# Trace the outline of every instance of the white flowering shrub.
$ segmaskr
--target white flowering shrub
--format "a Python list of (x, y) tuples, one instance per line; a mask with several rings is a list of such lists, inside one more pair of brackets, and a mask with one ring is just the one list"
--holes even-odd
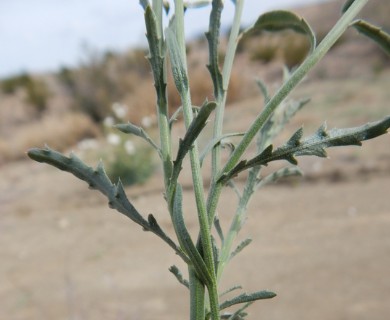
[(106, 117), (103, 121), (105, 137), (105, 147), (100, 149), (99, 156), (104, 162), (108, 176), (114, 181), (121, 180), (124, 185), (131, 185), (143, 183), (147, 180), (154, 171), (155, 166), (151, 149), (144, 145), (139, 146), (134, 143), (133, 140), (129, 139), (129, 135), (122, 133), (113, 127), (117, 121), (125, 121), (127, 113), (127, 106), (119, 103), (113, 103), (112, 110), (114, 117)]

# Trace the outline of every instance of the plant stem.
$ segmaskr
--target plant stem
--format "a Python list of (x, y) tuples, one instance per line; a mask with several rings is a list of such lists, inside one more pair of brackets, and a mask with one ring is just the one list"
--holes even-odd
[[(203, 181), (201, 173), (199, 153), (196, 141), (189, 152), (191, 167), (193, 184), (195, 196), (198, 215), (203, 253), (203, 257), (213, 279), (212, 283), (207, 284), (207, 288), (209, 292), (210, 305), (212, 317), (213, 320), (219, 320), (219, 308), (218, 295), (216, 285), (216, 273), (212, 245), (210, 227), (206, 208)], [(184, 28), (183, 15), (184, 9), (182, 0), (175, 0), (175, 17), (177, 25), (176, 32), (177, 41), (180, 49), (183, 60), (184, 69), (186, 70), (186, 56), (185, 51)], [(183, 107), (185, 127), (188, 129), (193, 119), (192, 105), (188, 86), (183, 85), (179, 91)], [(191, 299), (200, 299), (201, 292), (197, 290)], [(192, 306), (197, 301), (191, 301)], [(195, 285), (199, 288), (199, 284)]]
[[(345, 31), (351, 22), (369, 0), (356, 0), (344, 14), (328, 34), (310, 56), (303, 62), (270, 100), (266, 105), (264, 110), (254, 121), (232, 154), (222, 170), (220, 176), (232, 170), (239, 160), (257, 133), (269, 117), (287, 96), (298, 84), (304, 77), (321, 59)], [(223, 187), (223, 183), (217, 182), (211, 186), (208, 202), (209, 221), (213, 221), (215, 214), (218, 201)]]

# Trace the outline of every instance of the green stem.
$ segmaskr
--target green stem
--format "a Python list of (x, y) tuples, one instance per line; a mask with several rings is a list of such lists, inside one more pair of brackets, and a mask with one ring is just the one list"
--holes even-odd
[[(214, 320), (219, 320), (219, 307), (218, 296), (216, 286), (216, 275), (212, 245), (210, 227), (206, 208), (203, 181), (201, 171), (198, 147), (196, 141), (189, 153), (190, 155), (191, 170), (199, 222), (203, 255), (205, 263), (213, 278), (212, 283), (208, 285), (210, 303), (212, 318)], [(179, 0), (175, 0), (175, 17), (177, 25), (176, 34), (178, 44), (181, 50), (181, 55), (183, 58), (184, 69), (186, 70), (186, 61), (184, 35), (183, 9), (183, 1)], [(184, 120), (186, 128), (188, 129), (193, 119), (192, 105), (188, 86), (183, 85), (179, 90), (183, 107)], [(192, 297), (193, 300), (196, 296), (199, 299), (201, 292), (196, 291)], [(191, 305), (197, 302), (191, 301)]]
[(205, 320), (205, 288), (204, 284), (200, 281), (196, 275), (195, 271), (191, 265), (188, 269), (189, 274), (190, 296), (190, 320)]
[[(282, 86), (278, 91), (269, 101), (266, 105), (264, 110), (254, 121), (234, 151), (222, 170), (221, 175), (228, 172), (233, 169), (257, 133), (269, 117), (287, 96), (298, 84), (304, 77), (321, 59), (345, 31), (351, 22), (369, 0), (356, 0), (349, 8), (319, 45), (313, 52), (291, 76)], [(209, 221), (213, 221), (215, 214), (218, 201), (223, 187), (222, 183), (218, 182), (212, 185), (209, 194), (208, 205)]]
[(302, 63), (284, 84), (267, 104), (264, 110), (254, 121), (229, 159), (222, 171), (223, 174), (233, 169), (240, 159), (242, 155), (248, 147), (250, 143), (269, 117), (287, 96), (300, 82), (304, 77), (323, 57), (345, 31), (351, 22), (368, 1), (369, 0), (356, 0), (349, 8), (310, 56)]
[[(224, 112), (226, 104), (228, 85), (230, 80), (233, 63), (237, 46), (237, 42), (240, 29), (240, 25), (242, 13), (244, 2), (244, 0), (238, 0), (235, 5), (235, 12), (231, 32), (229, 38), (227, 50), (225, 59), (223, 67), (222, 78), (223, 83), (222, 88), (223, 88), (222, 92), (217, 91), (216, 101), (217, 105), (215, 118), (214, 122), (213, 133), (213, 138), (217, 138), (222, 135)], [(218, 145), (212, 149), (212, 175), (214, 182), (216, 178), (220, 171), (221, 151), (221, 147), (222, 146)], [(212, 23), (210, 21), (210, 26)]]

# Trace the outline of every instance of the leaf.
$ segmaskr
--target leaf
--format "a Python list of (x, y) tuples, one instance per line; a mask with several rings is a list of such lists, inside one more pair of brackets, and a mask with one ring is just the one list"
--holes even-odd
[(288, 177), (291, 176), (302, 176), (303, 172), (296, 166), (292, 167), (287, 167), (280, 169), (265, 177), (259, 180), (259, 181), (256, 186), (256, 188), (259, 188), (264, 186), (270, 183), (273, 183), (282, 178)]
[(312, 53), (316, 46), (316, 40), (315, 35), (313, 31), (309, 25), (304, 19), (293, 13), (289, 11), (277, 10), (263, 14), (259, 17), (255, 23), (241, 34), (241, 38), (245, 37), (249, 35), (254, 32), (258, 33), (263, 31), (274, 32), (288, 29), (292, 29), (296, 32), (303, 34), (307, 36), (310, 42), (310, 53)]
[(220, 36), (221, 16), (224, 5), (222, 0), (213, 0), (212, 3), (212, 7), (209, 20), (209, 30), (205, 33), (209, 46), (209, 62), (207, 66), (211, 76), (213, 82), (214, 90), (214, 95), (217, 100), (222, 96), (223, 92), (223, 78), (221, 72), (219, 68), (219, 40)]
[(95, 169), (86, 165), (86, 164), (73, 154), (67, 157), (47, 147), (44, 149), (34, 148), (29, 150), (27, 153), (30, 158), (38, 162), (49, 164), (61, 170), (71, 173), (78, 178), (88, 183), (90, 188), (98, 190), (108, 198), (109, 207), (115, 209), (129, 218), (136, 223), (143, 227), (144, 230), (153, 232), (168, 244), (185, 261), (189, 261), (188, 257), (176, 245), (161, 229), (152, 215), (149, 215), (148, 221), (145, 220), (128, 199), (125, 193), (122, 183), (119, 180), (116, 185), (111, 182), (104, 169), (101, 161)]
[(182, 57), (182, 52), (176, 37), (175, 22), (174, 16), (170, 22), (168, 27), (166, 30), (166, 35), (167, 45), (169, 52), (173, 77), (175, 85), (180, 95), (184, 92), (187, 92), (189, 87), (187, 72), (186, 65), (185, 67), (184, 57)]
[(297, 101), (293, 100), (288, 100), (283, 102), (279, 107), (265, 123), (261, 130), (259, 131), (257, 141), (256, 141), (258, 153), (264, 150), (265, 146), (268, 146), (273, 140), (282, 130), (294, 115), (304, 107), (310, 100), (306, 98)]
[(179, 282), (180, 283), (189, 289), (189, 284), (188, 280), (184, 279), (182, 274), (178, 268), (178, 267), (174, 265), (170, 267), (169, 270), (176, 278)]
[(266, 166), (270, 161), (282, 160), (286, 160), (295, 165), (297, 164), (296, 156), (313, 155), (311, 156), (325, 157), (327, 156), (325, 148), (340, 146), (355, 145), (360, 146), (362, 141), (371, 139), (386, 133), (390, 125), (390, 116), (379, 121), (366, 124), (362, 126), (351, 128), (326, 130), (326, 125), (321, 126), (314, 135), (308, 137), (301, 141), (303, 130), (302, 128), (298, 129), (288, 141), (284, 145), (273, 151), (273, 146), (269, 145), (266, 149), (257, 156), (248, 161), (244, 160), (238, 163), (231, 171), (226, 174), (221, 176), (220, 181), (225, 183), (240, 172), (255, 166)]
[(128, 134), (132, 134), (141, 138), (148, 142), (153, 148), (157, 150), (160, 155), (161, 155), (161, 150), (145, 131), (144, 129), (133, 124), (129, 122), (130, 123), (124, 124), (118, 124), (113, 127), (124, 133)]
[(191, 263), (194, 267), (196, 273), (199, 278), (204, 284), (208, 285), (212, 282), (212, 278), (208, 269), (202, 257), (193, 242), (184, 222), (183, 214), (182, 209), (182, 189), (180, 183), (176, 188), (174, 196), (173, 209), (172, 219), (174, 228), (180, 245), (183, 249), (190, 259)]
[(270, 96), (266, 85), (262, 80), (258, 79), (257, 78), (256, 82), (261, 91), (261, 92), (263, 96), (264, 101), (264, 105), (265, 105), (269, 102), (270, 98)]
[(192, 148), (193, 144), (200, 134), (205, 126), (210, 115), (216, 106), (215, 102), (208, 102), (206, 101), (200, 109), (196, 117), (192, 121), (183, 139), (180, 139), (179, 144), (177, 155), (175, 160), (171, 179), (171, 183), (175, 184), (178, 178), (180, 172), (182, 168), (182, 163), (188, 151)]
[(219, 295), (221, 297), (235, 290), (241, 290), (242, 288), (242, 286), (238, 285), (236, 285), (226, 290)]
[(383, 30), (381, 28), (371, 24), (366, 21), (362, 20), (356, 20), (350, 25), (353, 26), (360, 33), (366, 36), (372, 40), (384, 50), (386, 54), (390, 55), (390, 35)]
[(148, 41), (149, 49), (149, 53), (147, 57), (151, 66), (153, 74), (157, 96), (162, 101), (166, 101), (166, 82), (164, 74), (165, 53), (164, 50), (165, 45), (163, 40), (159, 34), (157, 20), (155, 15), (150, 5), (147, 5), (145, 9), (145, 14), (146, 36)]
[(230, 255), (229, 261), (230, 260), (232, 259), (239, 253), (252, 242), (252, 239), (248, 238), (244, 240), (243, 240)]
[(235, 133), (231, 133), (225, 134), (221, 136), (215, 138), (210, 141), (206, 146), (202, 152), (200, 156), (200, 161), (201, 165), (202, 165), (205, 158), (211, 151), (211, 150), (219, 144), (221, 143), (221, 141), (225, 139), (231, 137), (242, 136), (245, 134), (242, 132), (237, 132)]
[(251, 304), (252, 306), (253, 302), (249, 302), (232, 314), (228, 319), (229, 320), (240, 320), (244, 319), (244, 317), (248, 314), (242, 311), (246, 310)]
[(217, 215), (214, 218), (214, 226), (221, 241), (222, 243), (224, 240), (224, 236), (222, 228), (220, 224), (220, 221)]
[(246, 303), (259, 300), (266, 299), (270, 299), (276, 296), (276, 294), (272, 292), (264, 290), (263, 291), (259, 291), (251, 294), (244, 293), (232, 299), (226, 301), (221, 304), (220, 305), (220, 310), (222, 310), (237, 304)]

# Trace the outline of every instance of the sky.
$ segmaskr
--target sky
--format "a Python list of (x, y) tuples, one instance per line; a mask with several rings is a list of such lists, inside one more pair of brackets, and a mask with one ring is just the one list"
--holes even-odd
[[(54, 71), (64, 66), (70, 67), (77, 66), (85, 55), (86, 47), (98, 52), (113, 51), (118, 52), (146, 44), (143, 16), (143, 12), (138, 0), (0, 0), (0, 78), (2, 78), (23, 72), (39, 72)], [(326, 0), (246, 0), (243, 15), (243, 25), (248, 25), (256, 20), (260, 14), (273, 9), (283, 9)], [(192, 9), (186, 15), (186, 31), (189, 36), (199, 35), (207, 30), (209, 7), (202, 9)], [(226, 0), (222, 23), (227, 27), (233, 16), (234, 6), (231, 1)]]

